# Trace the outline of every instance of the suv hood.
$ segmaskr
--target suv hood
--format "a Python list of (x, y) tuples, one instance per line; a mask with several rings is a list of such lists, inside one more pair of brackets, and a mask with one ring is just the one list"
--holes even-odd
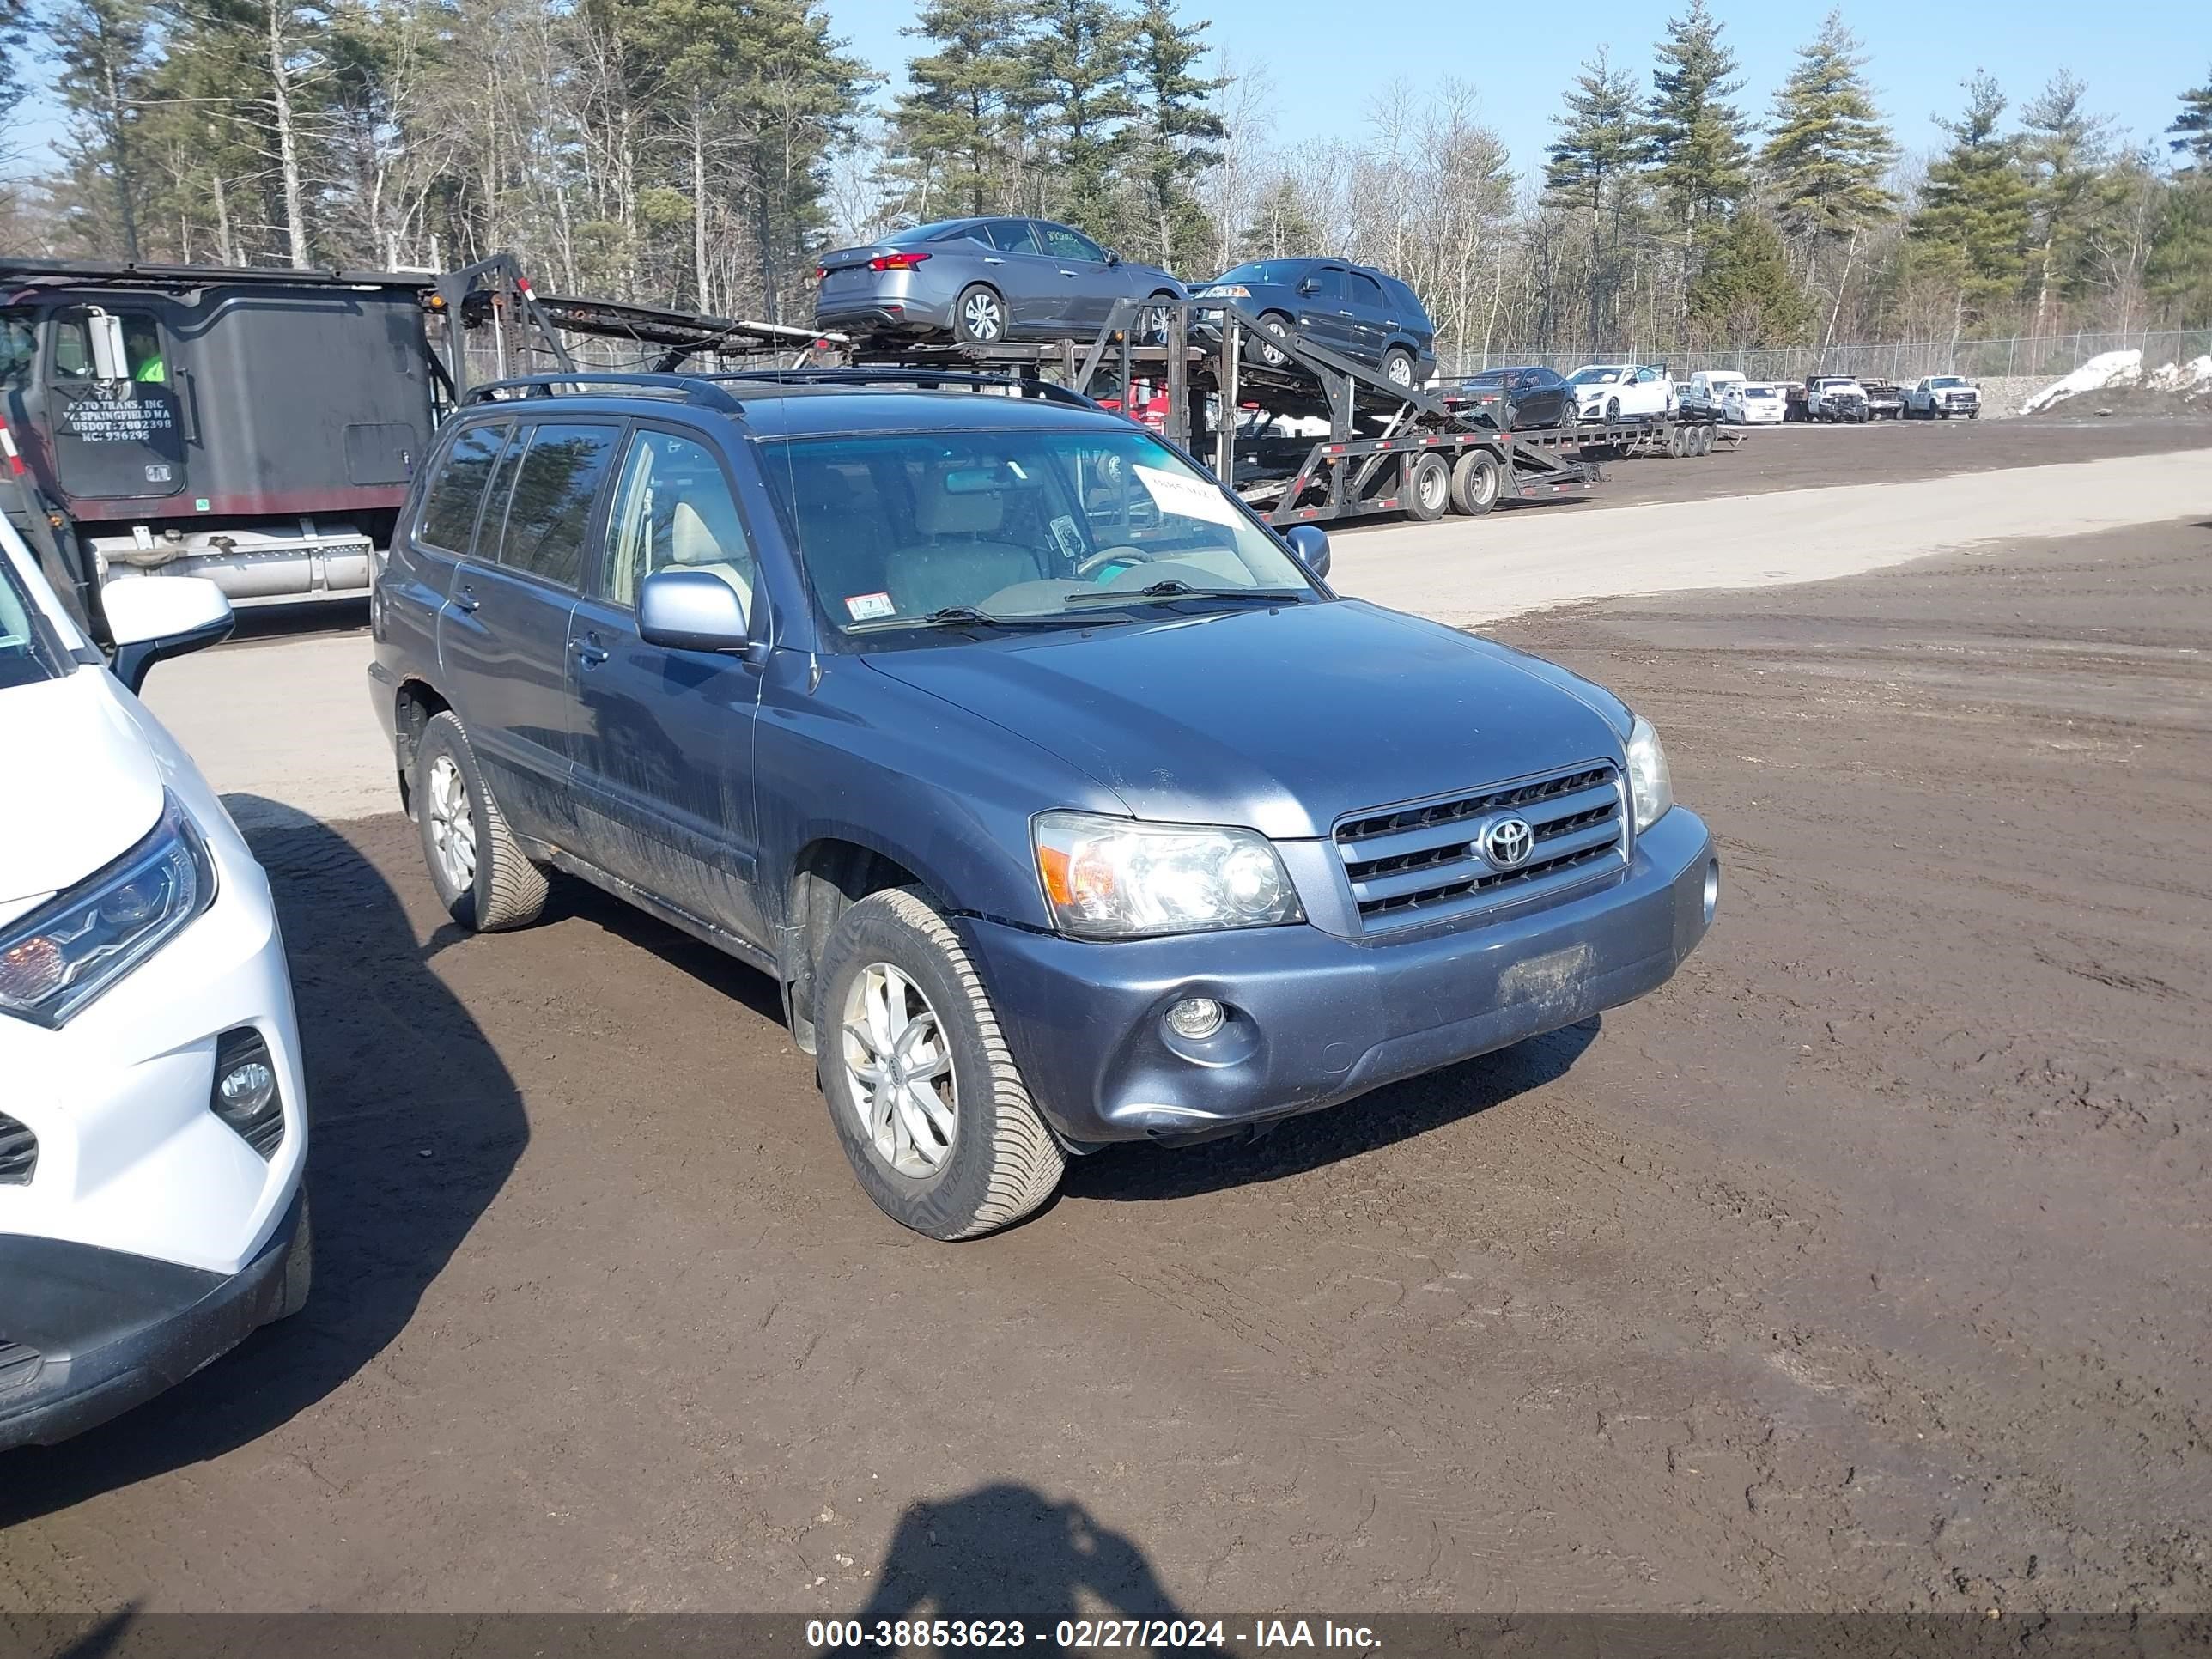
[(19, 914), (34, 901), (74, 884), (128, 850), (150, 830), (162, 810), (164, 784), (160, 767), (143, 732), (124, 710), (101, 669), (82, 667), (63, 678), (0, 691), (0, 720), (8, 733), (8, 811), (0, 813), (0, 920)]
[(1337, 818), (1369, 808), (1464, 791), (1592, 758), (1620, 758), (1629, 717), (1616, 698), (1553, 665), (1455, 630), (1352, 599), (1186, 617), (1164, 611), (1158, 623), (988, 639), (963, 647), (874, 653), (866, 659), (876, 670), (1018, 733), (1112, 789), (1140, 818), (1247, 825), (1278, 840), (1327, 836)]

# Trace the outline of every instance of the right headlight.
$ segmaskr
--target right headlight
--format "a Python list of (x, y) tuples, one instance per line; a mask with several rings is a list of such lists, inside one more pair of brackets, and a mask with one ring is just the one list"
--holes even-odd
[(1034, 853), (1041, 881), (1059, 931), (1075, 937), (1104, 939), (1269, 926), (1304, 920), (1295, 890), (1272, 843), (1255, 831), (1242, 828), (1159, 823), (1074, 811), (1042, 813), (1033, 822)]
[(57, 1028), (128, 974), (210, 906), (215, 891), (215, 867), (203, 840), (175, 797), (165, 794), (164, 811), (151, 832), (121, 858), (0, 931), (0, 1012)]
[(1662, 817), (1673, 805), (1670, 773), (1665, 753), (1655, 728), (1644, 718), (1635, 718), (1626, 749), (1636, 830), (1639, 835)]

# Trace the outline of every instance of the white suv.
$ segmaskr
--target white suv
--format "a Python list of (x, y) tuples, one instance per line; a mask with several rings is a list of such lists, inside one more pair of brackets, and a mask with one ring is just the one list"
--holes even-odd
[(153, 661), (221, 640), (231, 627), (228, 602), (204, 578), (167, 578), (115, 585), (105, 599), (118, 648), (113, 672), (71, 622), (11, 526), (0, 520), (0, 724), (8, 811), (0, 813), (0, 1448), (57, 1442), (93, 1426), (189, 1376), (261, 1325), (298, 1310), (307, 1294), (313, 1250), (302, 1176), (307, 1140), (300, 1048), (287, 963), (265, 876), (194, 763), (134, 695)]

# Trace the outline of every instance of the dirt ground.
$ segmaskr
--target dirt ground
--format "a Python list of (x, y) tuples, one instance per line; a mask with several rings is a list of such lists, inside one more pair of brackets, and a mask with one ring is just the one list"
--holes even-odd
[[(1714, 824), (1727, 862), (1720, 922), (1669, 987), (1601, 1020), (1295, 1123), (1256, 1146), (1105, 1153), (1073, 1166), (1060, 1201), (1010, 1235), (951, 1249), (902, 1234), (860, 1195), (764, 980), (611, 902), (573, 890), (531, 932), (464, 938), (434, 911), (412, 826), (396, 817), (260, 834), (285, 915), (314, 1091), (319, 1283), (312, 1307), (136, 1415), (64, 1447), (0, 1460), (0, 1611), (162, 1608), (1085, 1610), (2203, 1609), (2212, 1606), (2212, 1446), (2209, 1446), (2212, 963), (2212, 520), (1989, 551), (1819, 586), (1614, 603), (1531, 618), (1498, 631), (1615, 684), (1668, 736), (1679, 795)], [(1898, 431), (1899, 440), (1983, 443), (2004, 428)]]
[(2100, 419), (2084, 409), (2027, 420), (1881, 422), (1860, 426), (1796, 424), (1741, 429), (1742, 442), (1698, 459), (1641, 458), (1605, 464), (1606, 481), (1583, 501), (1514, 509), (1517, 512), (1586, 512), (1645, 502), (1690, 501), (1833, 485), (1893, 482), (2199, 447), (2207, 441), (2205, 420), (2136, 414)]

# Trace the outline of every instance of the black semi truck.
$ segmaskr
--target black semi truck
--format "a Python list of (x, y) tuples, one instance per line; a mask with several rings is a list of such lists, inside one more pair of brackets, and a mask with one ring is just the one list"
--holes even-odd
[(212, 578), (236, 605), (365, 593), (435, 423), (467, 389), (472, 356), (496, 377), (532, 356), (535, 367), (577, 368), (564, 336), (615, 338), (672, 368), (691, 355), (807, 354), (830, 343), (805, 330), (585, 300), (538, 297), (510, 256), (498, 255), (459, 270), (440, 274), (82, 263), (0, 258), (0, 502), (95, 637), (105, 637), (100, 593), (113, 582), (181, 574)]

